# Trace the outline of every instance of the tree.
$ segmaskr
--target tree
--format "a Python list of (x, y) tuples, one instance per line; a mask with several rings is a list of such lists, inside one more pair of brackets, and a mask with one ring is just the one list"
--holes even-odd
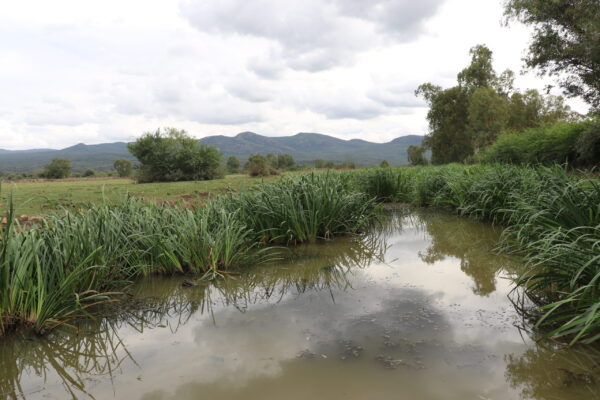
[(88, 169), (84, 171), (82, 175), (84, 177), (91, 177), (95, 175), (95, 171), (91, 169)]
[(222, 175), (221, 166), (221, 155), (216, 148), (199, 144), (198, 140), (189, 136), (184, 130), (178, 130), (174, 128), (167, 128), (164, 132), (159, 129), (154, 132), (147, 132), (133, 143), (128, 144), (128, 149), (140, 162), (139, 174), (138, 179), (143, 182), (166, 181), (181, 181), (214, 179)]
[(294, 159), (291, 155), (287, 154), (280, 154), (278, 155), (277, 156), (277, 162), (276, 167), (279, 169), (289, 169), (294, 168), (296, 164)]
[(390, 166), (389, 162), (387, 160), (383, 160), (379, 165), (380, 168), (389, 168)]
[(485, 87), (480, 87), (475, 89), (469, 99), (468, 112), (468, 123), (470, 132), (472, 137), (474, 152), (477, 153), (481, 149), (493, 143), (496, 138), (506, 127), (508, 119), (508, 103), (507, 99), (490, 86)]
[(250, 176), (265, 176), (276, 175), (277, 171), (269, 164), (266, 157), (260, 154), (252, 154), (248, 159), (245, 165), (245, 168)]
[(240, 163), (239, 159), (234, 156), (229, 156), (226, 162), (226, 166), (229, 173), (234, 173), (238, 172), (241, 164)]
[(45, 165), (43, 174), (46, 178), (55, 179), (61, 179), (65, 178), (69, 176), (71, 171), (71, 160), (64, 158), (54, 158), (50, 164)]
[(422, 146), (418, 146), (410, 145), (407, 150), (409, 163), (414, 166), (423, 165), (427, 165), (427, 160), (424, 155), (425, 150)]
[(274, 168), (277, 168), (277, 156), (274, 155), (270, 153), (265, 156), (267, 164)]
[(114, 162), (113, 166), (114, 168), (117, 172), (120, 177), (127, 177), (131, 176), (132, 170), (132, 164), (129, 160), (125, 159), (119, 159)]
[(417, 89), (416, 94), (424, 96), (430, 107), (427, 116), (429, 122), (430, 132), (425, 143), (432, 150), (432, 164), (440, 164), (455, 162), (461, 162), (473, 153), (471, 136), (468, 132), (468, 94), (459, 86), (444, 90), (430, 84), (423, 84)]
[(325, 161), (321, 159), (315, 159), (314, 162), (315, 168), (320, 169), (324, 168), (325, 166)]
[(516, 20), (533, 27), (533, 37), (524, 61), (527, 67), (538, 69), (542, 75), (558, 76), (560, 86), (568, 97), (580, 96), (598, 111), (600, 106), (600, 2), (596, 0), (508, 0), (505, 5), (506, 21)]
[(529, 90), (522, 94), (514, 89), (514, 73), (508, 69), (498, 76), (492, 67), (493, 53), (485, 45), (477, 45), (470, 50), (471, 63), (457, 75), (457, 85), (447, 89), (428, 83), (423, 84), (418, 87), (415, 94), (424, 98), (430, 107), (427, 116), (430, 131), (422, 145), (431, 150), (431, 160), (434, 165), (453, 162), (464, 162), (487, 146), (493, 143), (500, 134), (506, 131), (515, 132), (571, 118), (573, 114), (561, 97), (540, 95), (536, 90)]
[(497, 77), (492, 65), (492, 51), (484, 45), (477, 45), (470, 49), (471, 61), (470, 65), (458, 74), (458, 85), (471, 92), (478, 88), (493, 86), (497, 83)]

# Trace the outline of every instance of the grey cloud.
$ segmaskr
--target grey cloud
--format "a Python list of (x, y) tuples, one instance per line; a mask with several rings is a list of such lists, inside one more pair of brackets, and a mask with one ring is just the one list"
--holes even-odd
[[(420, 33), (424, 21), (435, 13), (438, 7), (444, 0), (422, 0), (417, 3), (411, 0), (306, 0), (302, 1), (264, 0), (247, 1), (241, 0), (189, 0), (181, 6), (181, 13), (189, 21), (192, 26), (201, 31), (238, 35), (266, 39), (274, 43), (280, 52), (280, 58), (290, 68), (299, 70), (316, 71), (325, 70), (341, 64), (351, 62), (356, 53), (367, 49), (379, 42), (381, 34), (391, 34), (398, 40), (410, 40)], [(265, 72), (272, 76), (278, 69), (269, 70), (259, 67), (266, 62), (256, 62), (256, 71), (259, 75)]]
[(384, 108), (373, 102), (369, 101), (344, 101), (340, 99), (336, 101), (331, 100), (323, 101), (319, 101), (315, 104), (313, 104), (308, 108), (312, 111), (322, 114), (331, 119), (341, 119), (348, 118), (362, 120), (371, 119), (383, 114), (387, 111)]
[(426, 107), (425, 103), (414, 95), (414, 88), (385, 88), (377, 87), (373, 88), (367, 92), (367, 97), (370, 99), (387, 107), (403, 107), (407, 108), (420, 107)]
[(417, 1), (411, 0), (337, 0), (336, 2), (342, 14), (357, 18), (366, 19), (376, 24), (378, 29), (393, 33), (397, 35), (402, 39), (409, 40), (415, 37), (420, 31), (422, 27), (422, 23), (428, 18), (434, 15), (438, 8), (445, 0), (421, 0)]

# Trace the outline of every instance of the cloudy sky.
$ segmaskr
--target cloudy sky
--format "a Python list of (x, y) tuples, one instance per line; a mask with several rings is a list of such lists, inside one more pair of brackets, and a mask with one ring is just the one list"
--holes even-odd
[[(0, 149), (61, 148), (81, 142), (90, 144), (132, 139), (146, 131), (165, 126), (181, 127), (197, 137), (219, 134), (232, 135), (247, 130), (276, 137), (301, 132), (322, 132), (346, 139), (357, 138), (382, 142), (407, 134), (427, 133), (426, 108), (412, 93), (420, 83), (430, 81), (443, 86), (453, 85), (457, 72), (468, 63), (468, 49), (477, 43), (485, 43), (495, 52), (495, 67), (499, 71), (510, 68), (518, 72), (529, 37), (527, 29), (519, 25), (501, 26), (503, 0), (290, 0), (22, 0), (3, 3), (0, 22)], [(516, 86), (542, 88), (549, 82), (530, 74), (518, 77)], [(576, 110), (585, 110), (579, 102), (570, 102)]]

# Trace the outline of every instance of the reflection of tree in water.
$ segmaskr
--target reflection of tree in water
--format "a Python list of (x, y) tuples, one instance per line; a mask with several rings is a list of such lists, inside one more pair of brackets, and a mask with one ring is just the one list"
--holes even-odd
[(505, 357), (507, 363), (506, 376), (512, 387), (521, 391), (522, 399), (541, 400), (577, 400), (600, 399), (600, 394), (598, 370), (600, 359), (600, 348), (596, 347), (583, 346), (572, 348), (560, 347), (547, 343), (534, 347), (519, 355), (510, 354)]
[(182, 288), (180, 279), (150, 278), (140, 281), (133, 289), (133, 297), (122, 302), (105, 305), (99, 310), (105, 317), (77, 322), (80, 333), (64, 330), (55, 330), (43, 338), (24, 334), (2, 339), (0, 343), (0, 398), (25, 399), (30, 395), (39, 395), (42, 386), (27, 393), (21, 384), (26, 376), (38, 376), (45, 381), (58, 379), (65, 391), (65, 398), (93, 397), (86, 389), (86, 383), (90, 376), (112, 378), (125, 361), (136, 363), (134, 355), (129, 353), (119, 333), (122, 328), (129, 327), (141, 333), (148, 329), (167, 327), (175, 331), (197, 313), (211, 313), (215, 304), (234, 307), (244, 312), (249, 305), (266, 301), (279, 301), (287, 294), (298, 295), (308, 291), (329, 290), (333, 298), (333, 289), (345, 290), (351, 287), (350, 275), (354, 269), (365, 267), (374, 259), (382, 257), (386, 245), (375, 236), (348, 238), (330, 243), (301, 246), (285, 254), (286, 260), (276, 264), (249, 269), (236, 278), (208, 283), (191, 288)]
[(486, 296), (495, 291), (496, 287), (496, 277), (501, 270), (512, 270), (509, 258), (493, 254), (492, 251), (499, 238), (499, 232), (489, 225), (471, 220), (467, 218), (441, 214), (424, 214), (415, 215), (413, 222), (418, 228), (427, 233), (430, 238), (431, 243), (427, 250), (418, 254), (424, 262), (431, 264), (443, 260), (449, 256), (459, 258), (461, 270), (472, 278), (474, 283), (473, 292), (481, 296)]

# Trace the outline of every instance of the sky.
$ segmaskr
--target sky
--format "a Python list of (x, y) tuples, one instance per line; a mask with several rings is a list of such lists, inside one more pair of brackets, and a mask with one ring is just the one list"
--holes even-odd
[[(468, 49), (477, 44), (486, 44), (493, 52), (497, 72), (509, 68), (519, 73), (530, 36), (529, 29), (518, 24), (502, 25), (502, 0), (287, 0), (21, 0), (3, 3), (0, 20), (0, 149), (62, 148), (82, 142), (88, 144), (133, 140), (142, 134), (160, 127), (178, 127), (199, 138), (217, 134), (232, 136), (246, 130), (269, 136), (286, 136), (301, 132), (320, 132), (344, 139), (358, 138), (383, 143), (405, 134), (427, 134), (426, 105), (413, 92), (420, 83), (431, 82), (445, 87), (454, 86), (457, 73), (469, 63)], [(553, 80), (529, 72), (517, 77), (516, 87), (542, 89)], [(569, 104), (579, 112), (587, 110), (581, 101), (570, 99)]]

